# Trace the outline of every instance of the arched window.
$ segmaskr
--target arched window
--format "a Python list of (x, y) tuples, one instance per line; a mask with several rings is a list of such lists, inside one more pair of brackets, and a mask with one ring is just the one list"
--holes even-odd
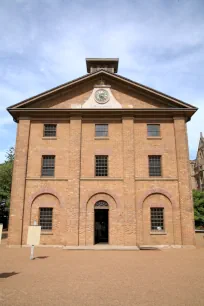
[(108, 203), (106, 201), (100, 200), (101, 201), (97, 201), (95, 204), (95, 209), (100, 208), (108, 208)]

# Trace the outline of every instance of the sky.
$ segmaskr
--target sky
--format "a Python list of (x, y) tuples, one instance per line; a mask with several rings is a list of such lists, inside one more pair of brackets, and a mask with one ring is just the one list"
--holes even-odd
[(7, 112), (6, 107), (25, 99), (78, 77), (86, 74), (85, 57), (119, 57), (119, 74), (172, 96), (200, 108), (188, 124), (188, 131), (190, 158), (195, 159), (200, 135), (200, 131), (204, 133), (204, 4), (204, 0), (107, 0), (100, 1), (78, 0), (73, 1), (65, 0), (0, 0), (0, 157), (0, 163), (4, 161), (6, 152), (10, 147), (15, 145), (16, 124)]

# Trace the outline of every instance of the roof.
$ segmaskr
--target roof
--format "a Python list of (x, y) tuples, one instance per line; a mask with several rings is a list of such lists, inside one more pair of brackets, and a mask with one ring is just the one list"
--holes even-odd
[(96, 76), (106, 76), (110, 77), (115, 80), (121, 81), (125, 84), (129, 86), (131, 86), (144, 94), (150, 94), (157, 98), (160, 98), (168, 103), (168, 102), (172, 104), (174, 108), (180, 108), (197, 110), (198, 109), (194, 106), (175, 98), (165, 94), (161, 92), (146, 86), (114, 73), (109, 72), (104, 70), (99, 70), (99, 71), (89, 74), (84, 75), (80, 77), (69, 82), (67, 82), (59, 86), (53, 88), (49, 90), (34, 96), (15, 104), (8, 107), (7, 109), (8, 111), (12, 109), (21, 108), (26, 105), (26, 106), (41, 99), (46, 97), (47, 98), (51, 95), (59, 92), (62, 90), (67, 89), (84, 81), (89, 80), (95, 77)]

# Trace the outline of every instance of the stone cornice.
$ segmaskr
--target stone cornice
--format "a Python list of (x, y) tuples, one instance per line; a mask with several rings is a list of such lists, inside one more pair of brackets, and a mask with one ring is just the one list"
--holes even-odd
[(125, 108), (119, 109), (62, 109), (32, 108), (12, 108), (8, 109), (9, 113), (13, 116), (14, 121), (18, 122), (19, 118), (23, 119), (28, 118), (32, 119), (33, 118), (37, 119), (46, 118), (52, 119), (53, 118), (63, 119), (67, 119), (71, 117), (94, 118), (104, 118), (104, 115), (108, 119), (109, 117), (116, 118), (129, 117), (133, 117), (138, 118), (138, 116), (148, 118), (172, 118), (173, 116), (174, 120), (176, 117), (183, 118), (187, 121), (189, 121), (192, 115), (196, 112), (196, 108), (190, 108), (186, 109), (182, 108), (158, 108), (140, 109), (142, 108), (134, 109), (129, 109)]

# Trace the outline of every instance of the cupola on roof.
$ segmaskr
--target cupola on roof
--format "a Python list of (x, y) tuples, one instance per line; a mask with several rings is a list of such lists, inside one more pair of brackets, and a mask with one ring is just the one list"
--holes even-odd
[(118, 65), (119, 59), (117, 58), (86, 58), (86, 62), (87, 70), (88, 73), (93, 73), (100, 70), (103, 70), (114, 73), (117, 73), (118, 69)]

